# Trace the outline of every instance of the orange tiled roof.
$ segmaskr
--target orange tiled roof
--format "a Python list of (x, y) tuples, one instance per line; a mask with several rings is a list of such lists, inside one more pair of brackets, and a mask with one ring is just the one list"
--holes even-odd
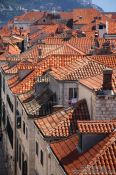
[(116, 132), (114, 132), (108, 136), (93, 147), (86, 152), (81, 155), (80, 156), (77, 149), (78, 141), (78, 136), (76, 135), (71, 136), (71, 137), (64, 139), (66, 140), (61, 140), (50, 144), (51, 148), (53, 151), (53, 152), (57, 158), (59, 160), (60, 164), (68, 175), (72, 175), (75, 173), (79, 175), (90, 174), (95, 174), (99, 175), (101, 174), (105, 175), (110, 173), (108, 172), (112, 172), (115, 173), (115, 156), (116, 136)]
[[(88, 77), (94, 76), (102, 73), (102, 72), (105, 67), (103, 64), (100, 64), (96, 62), (92, 61), (89, 61), (85, 62), (79, 65), (78, 61), (77, 63), (76, 61), (75, 64), (73, 67), (74, 69), (70, 71), (70, 68), (68, 71), (68, 67), (67, 67), (63, 69), (61, 68), (55, 69), (56, 68), (52, 69), (53, 70), (49, 73), (56, 79), (63, 80), (75, 80), (84, 79)], [(64, 70), (67, 69), (66, 71)]]
[[(103, 74), (99, 74), (101, 75), (98, 75), (84, 79), (81, 79), (79, 82), (87, 87), (91, 89), (94, 89), (96, 91), (102, 88), (103, 80)], [(116, 93), (116, 70), (113, 70), (112, 85), (114, 93)]]
[[(29, 62), (26, 63), (22, 61), (20, 62), (19, 63), (15, 65), (10, 67), (10, 65), (8, 69), (4, 71), (5, 73), (10, 74), (15, 74), (19, 72), (21, 70), (33, 70), (37, 67), (36, 64), (28, 63)], [(9, 80), (8, 81), (9, 83)]]
[[(72, 108), (70, 108), (66, 110), (62, 110), (47, 116), (36, 120), (35, 121), (36, 126), (40, 128), (41, 131), (44, 136), (54, 136), (52, 135), (56, 136), (56, 135), (52, 133), (56, 131), (54, 131), (57, 127), (58, 129), (58, 125), (62, 125), (62, 123), (65, 123), (66, 125), (68, 118), (69, 120), (69, 115), (71, 115), (73, 111)], [(66, 136), (68, 131), (66, 131), (66, 127), (65, 126), (65, 131), (66, 132), (62, 133), (61, 134), (62, 130), (59, 130), (60, 133), (57, 134), (60, 136)]]
[(42, 32), (49, 33), (56, 33), (56, 32), (59, 27), (63, 29), (63, 31), (66, 31), (70, 29), (64, 24), (53, 24), (51, 25), (46, 25), (45, 28), (43, 28)]
[(17, 94), (24, 93), (31, 90), (32, 89), (34, 84), (36, 81), (37, 77), (42, 75), (42, 73), (50, 68), (55, 67), (57, 68), (60, 67), (70, 64), (75, 61), (79, 59), (77, 58), (81, 57), (77, 55), (51, 55), (44, 59), (40, 62), (37, 64), (37, 68), (29, 75), (23, 80), (19, 83), (18, 82), (17, 86), (12, 87), (11, 89), (13, 93), (19, 93)]
[(69, 108), (64, 110), (64, 109), (52, 114), (42, 118), (35, 120), (35, 123), (38, 128), (39, 126), (39, 128), (44, 136), (63, 137), (69, 136), (75, 133), (76, 133), (77, 129), (77, 120), (85, 120), (85, 119), (89, 120), (90, 118), (88, 109), (87, 104), (85, 99), (78, 101), (74, 108)]
[[(95, 45), (94, 40), (95, 36), (94, 38), (93, 34), (90, 33), (92, 32), (88, 32), (87, 31), (88, 35), (87, 37), (78, 38), (74, 38), (74, 37), (69, 40), (68, 43), (81, 51), (87, 54), (88, 54), (91, 49), (91, 47)], [(98, 41), (101, 49), (103, 43), (107, 41), (103, 38), (98, 38)], [(111, 44), (115, 44), (116, 40), (109, 40)], [(92, 38), (91, 36), (92, 34)]]
[[(94, 150), (95, 152), (97, 149), (97, 154), (94, 156), (93, 154), (93, 157), (87, 166), (86, 166), (80, 171), (80, 175), (81, 175), (86, 172), (87, 173), (91, 174), (94, 173), (94, 175), (97, 171), (97, 175), (101, 174), (105, 175), (108, 174), (112, 173), (110, 174), (115, 174), (116, 172), (115, 162), (116, 158), (115, 154), (116, 140), (116, 132), (114, 131), (113, 133), (108, 136), (103, 140), (96, 145), (89, 151), (90, 153), (95, 154)], [(87, 154), (86, 152), (86, 154), (85, 157)]]
[(27, 101), (28, 99), (32, 97), (35, 91), (33, 90), (30, 91), (26, 93), (22, 94), (21, 94), (18, 96), (19, 100), (23, 103)]
[(19, 47), (15, 45), (11, 43), (11, 44), (8, 45), (8, 50), (9, 54), (14, 54), (12, 55), (19, 54), (20, 54), (21, 50), (18, 48)]
[(44, 12), (41, 12), (37, 11), (39, 12), (31, 11), (33, 12), (29, 11), (31, 12), (26, 12), (26, 13), (20, 16), (16, 16), (14, 19), (14, 20), (19, 21), (35, 21), (41, 19), (43, 16)]
[(73, 12), (60, 12), (60, 15), (61, 19), (66, 20), (73, 19)]
[[(93, 17), (100, 16), (101, 16), (101, 13), (97, 10), (93, 8), (88, 9), (90, 8), (85, 8), (83, 9), (74, 9), (73, 12), (73, 16), (74, 22), (75, 20), (77, 24), (87, 24), (91, 23), (91, 21), (95, 18)], [(82, 17), (80, 20), (79, 17)]]
[(54, 37), (50, 36), (48, 37), (44, 40), (45, 45), (46, 44), (54, 44), (59, 45), (57, 44), (61, 45), (65, 43), (64, 42), (62, 38), (60, 37)]
[(95, 121), (95, 120), (93, 121), (78, 121), (77, 123), (78, 129), (80, 133), (98, 133), (96, 134), (101, 133), (109, 133), (113, 132), (113, 131), (116, 127), (116, 120), (104, 120), (106, 121), (102, 120), (98, 121), (100, 120)]
[(112, 68), (116, 68), (116, 55), (96, 55), (89, 57), (89, 58), (98, 62)]
[(54, 45), (56, 44), (52, 45), (48, 44), (50, 45), (45, 44), (47, 45), (41, 44), (37, 44), (39, 45), (36, 45), (29, 49), (25, 52), (20, 55), (21, 59), (25, 59), (31, 62), (37, 62), (39, 57), (39, 52), (38, 51), (40, 48), (42, 52), (40, 53), (42, 54), (41, 57), (42, 58), (44, 58), (48, 56), (49, 54), (50, 56), (50, 52), (60, 47), (62, 45)]

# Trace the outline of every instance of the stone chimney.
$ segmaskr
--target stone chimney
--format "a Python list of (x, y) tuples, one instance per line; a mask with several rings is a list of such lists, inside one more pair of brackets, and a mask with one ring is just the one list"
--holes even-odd
[(107, 68), (103, 70), (103, 90), (112, 90), (112, 76), (113, 70), (111, 68)]
[(69, 30), (67, 31), (63, 34), (64, 36), (64, 40), (68, 40), (71, 39), (72, 35), (72, 32), (73, 31)]
[(38, 50), (38, 60), (42, 59), (42, 49), (40, 47)]

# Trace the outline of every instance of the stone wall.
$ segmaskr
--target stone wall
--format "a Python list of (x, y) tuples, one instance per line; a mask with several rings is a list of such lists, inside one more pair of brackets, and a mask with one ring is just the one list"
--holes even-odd
[(101, 120), (108, 120), (116, 118), (116, 96), (112, 96), (109, 95), (105, 96), (96, 96), (96, 105), (95, 103), (96, 107), (96, 111), (94, 112), (96, 112), (95, 117), (96, 115), (96, 119)]

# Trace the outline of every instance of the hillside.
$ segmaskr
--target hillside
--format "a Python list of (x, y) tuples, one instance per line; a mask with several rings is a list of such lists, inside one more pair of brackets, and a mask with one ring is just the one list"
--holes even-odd
[[(0, 0), (0, 21), (5, 22), (10, 19), (14, 16), (18, 15), (22, 13), (27, 10), (44, 10), (42, 11), (49, 10), (53, 10), (51, 9), (60, 10), (72, 10), (74, 8), (86, 8), (94, 6), (88, 3), (87, 2), (87, 0), (86, 1), (84, 4), (85, 0)], [(89, 0), (88, 1), (89, 2)]]

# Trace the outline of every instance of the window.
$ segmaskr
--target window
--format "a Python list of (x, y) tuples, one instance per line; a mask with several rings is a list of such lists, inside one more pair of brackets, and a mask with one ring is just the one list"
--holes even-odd
[(21, 145), (19, 145), (19, 167), (21, 170)]
[(6, 119), (6, 112), (4, 102), (2, 108), (3, 108), (2, 113), (2, 120), (4, 125), (5, 125)]
[(17, 126), (17, 129), (20, 129), (21, 127), (21, 116), (18, 110), (16, 112)]
[(13, 105), (10, 99), (9, 95), (7, 95), (7, 101), (12, 112), (13, 112)]
[(26, 128), (26, 138), (28, 141), (28, 128)]
[(25, 135), (25, 122), (23, 120), (23, 132)]
[(24, 170), (23, 169), (24, 157), (24, 153), (22, 151), (22, 175)]
[(38, 157), (38, 151), (39, 153), (38, 148), (38, 143), (36, 141), (36, 154)]
[(101, 23), (99, 26), (99, 29), (103, 29), (103, 25)]
[(7, 116), (7, 132), (10, 143), (13, 149), (13, 130), (9, 121), (9, 118)]
[(19, 149), (18, 151), (19, 147), (18, 138), (17, 140), (17, 150), (16, 151), (17, 161), (18, 163), (19, 154), (18, 156), (19, 151)]
[(5, 78), (3, 76), (3, 90), (5, 94)]
[(43, 151), (41, 149), (40, 156), (40, 161), (43, 167)]
[(77, 98), (77, 88), (69, 88), (69, 100), (71, 100), (73, 98)]

